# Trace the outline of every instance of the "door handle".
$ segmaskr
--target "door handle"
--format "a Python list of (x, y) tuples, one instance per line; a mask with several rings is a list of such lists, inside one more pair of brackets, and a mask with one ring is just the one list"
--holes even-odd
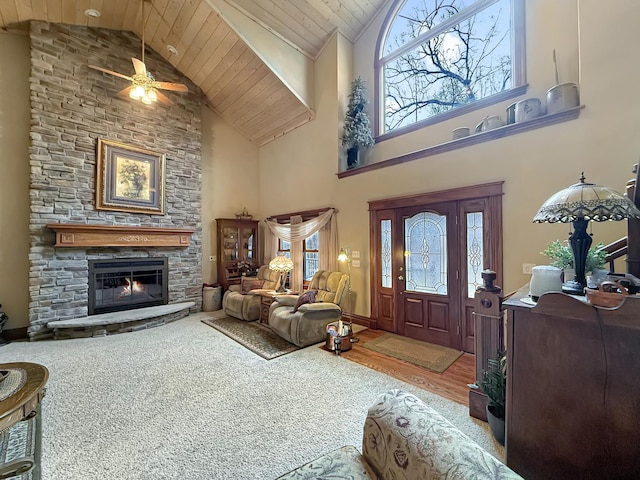
[(404, 280), (404, 278), (401, 274), (399, 277), (398, 275), (398, 280)]

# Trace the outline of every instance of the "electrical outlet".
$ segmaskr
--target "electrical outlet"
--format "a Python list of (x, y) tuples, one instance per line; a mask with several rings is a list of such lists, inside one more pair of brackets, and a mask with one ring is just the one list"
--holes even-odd
[(531, 275), (532, 274), (532, 270), (536, 265), (537, 264), (524, 263), (522, 267), (522, 270), (523, 274), (527, 274)]
[(360, 266), (360, 260), (352, 260), (352, 267), (359, 268)]

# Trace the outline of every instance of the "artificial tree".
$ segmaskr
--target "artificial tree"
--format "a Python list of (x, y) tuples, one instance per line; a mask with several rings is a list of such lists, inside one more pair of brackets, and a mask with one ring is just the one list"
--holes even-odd
[(359, 149), (365, 147), (371, 147), (375, 144), (370, 125), (370, 121), (365, 109), (368, 102), (367, 94), (364, 80), (359, 76), (352, 82), (344, 125), (344, 131), (342, 137), (342, 144), (347, 150), (347, 169), (351, 169), (359, 165)]

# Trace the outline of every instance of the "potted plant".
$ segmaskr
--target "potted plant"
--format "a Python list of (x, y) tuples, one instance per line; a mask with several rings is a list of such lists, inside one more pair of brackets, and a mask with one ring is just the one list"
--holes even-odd
[(344, 125), (344, 129), (342, 137), (342, 146), (347, 148), (347, 169), (351, 169), (359, 165), (359, 152), (360, 148), (371, 147), (375, 144), (371, 129), (369, 117), (364, 109), (368, 102), (364, 80), (359, 76), (352, 82)]
[(488, 370), (482, 372), (482, 378), (480, 384), (481, 391), (486, 394), (489, 400), (486, 409), (488, 422), (496, 440), (504, 446), (505, 428), (506, 380), (506, 356), (504, 352), (499, 352), (498, 358), (492, 358), (488, 359)]
[[(547, 247), (540, 253), (552, 259), (551, 265), (565, 270), (570, 269), (574, 269), (574, 259), (572, 250), (567, 241), (562, 242), (555, 240), (547, 245)], [(607, 252), (601, 249), (605, 246), (601, 242), (594, 247), (590, 248), (587, 255), (585, 268), (585, 272), (592, 272), (601, 269), (605, 266)], [(565, 274), (565, 280), (569, 276)]]

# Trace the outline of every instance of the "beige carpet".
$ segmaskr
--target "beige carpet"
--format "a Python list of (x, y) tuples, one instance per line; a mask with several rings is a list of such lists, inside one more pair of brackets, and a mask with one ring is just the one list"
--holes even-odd
[(450, 366), (461, 356), (463, 352), (449, 348), (404, 337), (390, 333), (385, 333), (379, 337), (362, 344), (363, 347), (402, 360), (438, 373), (442, 373)]

